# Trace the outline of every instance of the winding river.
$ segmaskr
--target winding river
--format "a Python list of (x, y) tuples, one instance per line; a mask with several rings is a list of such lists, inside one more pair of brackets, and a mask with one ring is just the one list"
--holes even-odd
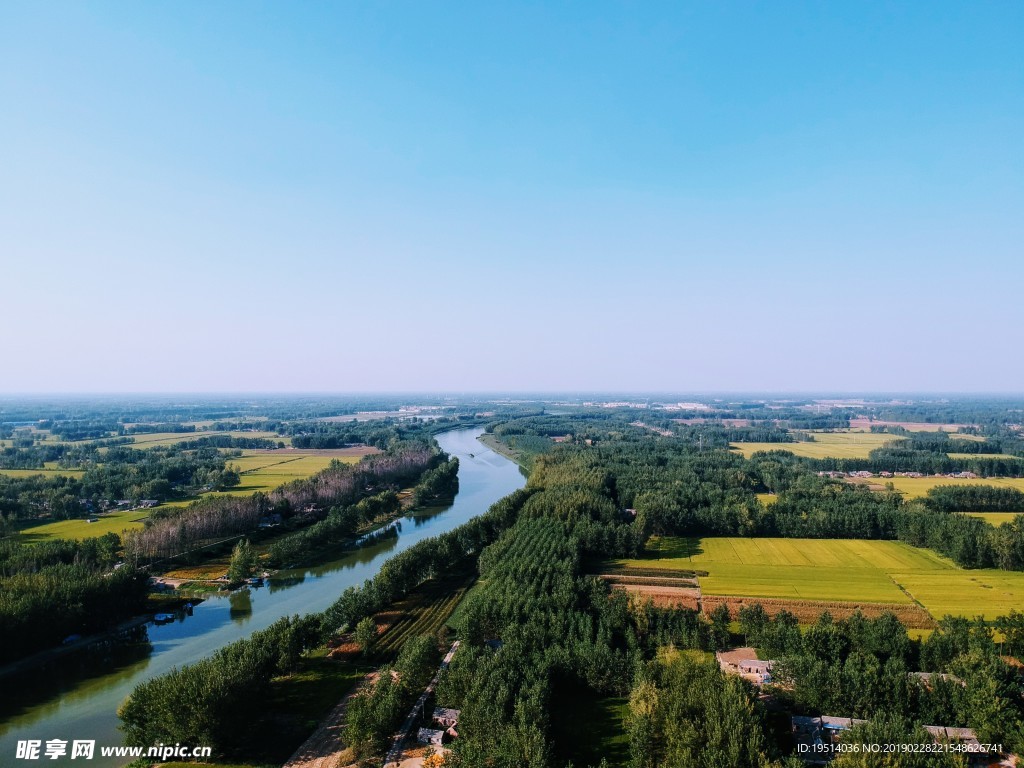
[(525, 480), (518, 466), (477, 441), (481, 428), (448, 431), (436, 437), (443, 450), (460, 459), (459, 491), (452, 505), (401, 519), (399, 536), (347, 553), (343, 557), (311, 568), (282, 571), (275, 575), (267, 588), (247, 590), (223, 597), (212, 597), (196, 607), (193, 614), (163, 625), (147, 624), (137, 642), (86, 651), (20, 678), (1, 681), (4, 693), (0, 698), (0, 765), (31, 765), (38, 761), (15, 760), (18, 740), (95, 740), (96, 750), (93, 760), (45, 759), (38, 762), (110, 768), (128, 763), (130, 758), (102, 758), (99, 747), (122, 745), (116, 709), (138, 683), (204, 657), (223, 646), (266, 627), (283, 616), (321, 611), (330, 605), (344, 589), (374, 576), (386, 559), (424, 539), (450, 530), (487, 510), (492, 503), (524, 485)]

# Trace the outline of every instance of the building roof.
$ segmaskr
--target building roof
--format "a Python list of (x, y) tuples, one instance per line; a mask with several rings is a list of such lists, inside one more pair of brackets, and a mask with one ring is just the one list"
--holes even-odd
[(823, 727), (832, 730), (847, 730), (855, 726), (865, 724), (868, 720), (827, 716), (822, 716), (820, 719)]

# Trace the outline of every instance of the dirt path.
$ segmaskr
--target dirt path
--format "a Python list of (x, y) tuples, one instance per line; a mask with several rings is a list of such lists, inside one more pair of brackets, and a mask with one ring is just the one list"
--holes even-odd
[(331, 710), (314, 732), (296, 751), (285, 764), (283, 768), (337, 768), (341, 755), (346, 749), (343, 738), (345, 715), (350, 699), (366, 686), (372, 684), (378, 676), (378, 672), (371, 672)]

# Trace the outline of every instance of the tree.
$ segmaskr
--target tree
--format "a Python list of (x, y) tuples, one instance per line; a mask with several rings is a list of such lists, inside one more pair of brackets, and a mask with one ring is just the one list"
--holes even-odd
[(360, 647), (364, 656), (369, 656), (373, 651), (376, 642), (377, 632), (376, 621), (371, 617), (365, 617), (357, 623), (355, 630), (354, 637), (355, 641)]
[(242, 539), (236, 545), (233, 551), (227, 575), (230, 582), (237, 583), (249, 578), (256, 570), (258, 563), (258, 555), (247, 539)]

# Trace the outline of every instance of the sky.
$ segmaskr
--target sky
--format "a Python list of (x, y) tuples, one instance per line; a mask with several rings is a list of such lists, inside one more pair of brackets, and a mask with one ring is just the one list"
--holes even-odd
[(922, 391), (1019, 392), (1024, 390), (1024, 300), (1024, 4), (1017, 2), (588, 2), (312, 2), (6, 2), (0, 5), (0, 392), (691, 391)]

